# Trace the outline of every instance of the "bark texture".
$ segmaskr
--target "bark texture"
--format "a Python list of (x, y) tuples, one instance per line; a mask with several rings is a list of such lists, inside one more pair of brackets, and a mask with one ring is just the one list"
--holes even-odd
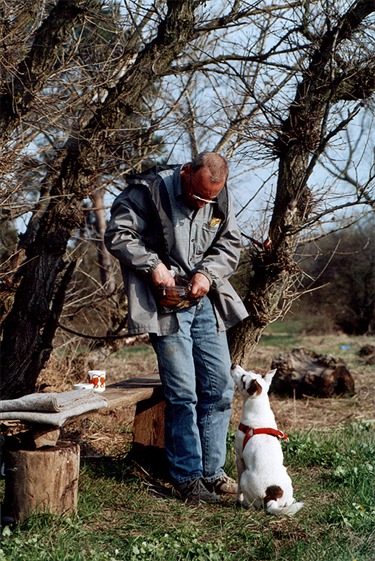
[(56, 446), (44, 448), (37, 450), (7, 450), (4, 455), (5, 469), (5, 496), (3, 510), (3, 516), (12, 519), (16, 522), (22, 523), (32, 513), (48, 512), (61, 515), (69, 514), (76, 512), (77, 506), (80, 457), (79, 444), (61, 441)]
[(71, 276), (74, 264), (68, 264), (65, 260), (67, 245), (73, 231), (77, 228), (82, 228), (85, 222), (82, 202), (88, 194), (104, 156), (104, 146), (110, 135), (110, 131), (115, 131), (132, 115), (145, 91), (153, 83), (167, 70), (194, 34), (194, 0), (168, 1), (168, 12), (159, 27), (157, 35), (138, 55), (134, 63), (117, 83), (109, 91), (106, 99), (82, 130), (79, 135), (68, 140), (54, 164), (53, 170), (44, 180), (40, 207), (33, 217), (21, 243), (25, 252), (25, 261), (19, 272), (18, 286), (12, 309), (5, 320), (1, 353), (1, 371), (7, 373), (0, 383), (0, 396), (4, 399), (14, 398), (33, 391), (39, 373), (50, 356), (53, 339), (62, 307), (67, 284)]
[(344, 361), (339, 360), (332, 356), (326, 356), (318, 354), (303, 348), (299, 348), (287, 353), (283, 353), (274, 359), (271, 366), (272, 369), (277, 369), (277, 373), (274, 377), (271, 391), (279, 395), (285, 395), (300, 398), (306, 395), (318, 397), (329, 398), (336, 396), (353, 396), (355, 391), (354, 380)]
[(32, 108), (38, 93), (46, 82), (51, 73), (57, 69), (59, 56), (63, 43), (67, 38), (74, 25), (79, 23), (83, 18), (92, 0), (59, 0), (38, 30), (28, 55), (20, 63), (14, 74), (12, 81), (8, 85), (8, 91), (0, 96), (0, 131), (3, 139), (9, 137), (22, 116), (26, 115)]
[[(354, 99), (359, 87), (353, 88), (353, 80), (343, 72), (333, 76), (330, 71), (330, 64), (335, 58), (335, 51), (337, 44), (347, 39), (357, 30), (364, 18), (374, 12), (375, 6), (373, 0), (359, 0), (342, 17), (337, 26), (329, 29), (321, 39), (297, 88), (295, 97), (290, 106), (289, 116), (281, 123), (279, 134), (274, 143), (274, 149), (279, 162), (277, 188), (273, 212), (267, 240), (254, 250), (253, 271), (245, 301), (250, 316), (241, 325), (235, 326), (228, 335), (233, 361), (246, 367), (250, 365), (252, 352), (266, 326), (280, 317), (288, 304), (288, 295), (293, 289), (294, 281), (298, 272), (294, 257), (299, 240), (298, 233), (302, 228), (313, 203), (308, 183), (314, 162), (322, 147), (326, 114), (344, 91), (347, 96), (350, 90)], [(362, 88), (360, 97), (365, 98), (371, 90), (371, 76)]]

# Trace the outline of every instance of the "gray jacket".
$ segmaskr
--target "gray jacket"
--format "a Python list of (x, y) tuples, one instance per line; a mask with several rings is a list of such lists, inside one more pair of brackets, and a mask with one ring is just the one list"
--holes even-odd
[(143, 174), (128, 177), (126, 189), (113, 202), (110, 219), (105, 236), (105, 242), (108, 249), (120, 262), (127, 296), (129, 317), (128, 330), (132, 334), (149, 333), (167, 335), (178, 331), (178, 313), (159, 313), (154, 296), (151, 275), (154, 268), (162, 262), (187, 280), (196, 272), (201, 272), (207, 276), (211, 283), (209, 295), (215, 311), (219, 330), (224, 330), (248, 316), (245, 307), (228, 280), (237, 267), (241, 250), (240, 237), (227, 187), (218, 195), (218, 204), (210, 204), (197, 211), (189, 210), (184, 203), (180, 179), (180, 166), (168, 166), (164, 168), (153, 168)]

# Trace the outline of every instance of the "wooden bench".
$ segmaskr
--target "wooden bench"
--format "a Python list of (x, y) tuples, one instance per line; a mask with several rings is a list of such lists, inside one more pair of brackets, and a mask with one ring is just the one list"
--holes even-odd
[[(60, 428), (37, 424), (30, 427), (20, 440), (20, 446), (5, 447), (4, 454), (5, 476), (5, 494), (2, 515), (3, 523), (22, 522), (31, 513), (37, 511), (47, 511), (57, 514), (68, 514), (77, 510), (80, 457), (80, 446), (76, 443), (59, 440)], [(127, 379), (107, 386), (104, 396), (108, 404), (106, 408), (88, 412), (80, 417), (70, 418), (69, 421), (87, 417), (114, 409), (130, 406), (134, 407), (132, 454), (141, 464), (143, 458), (151, 458), (159, 455), (164, 448), (164, 400), (160, 379), (156, 377)]]
[(103, 411), (131, 405), (136, 405), (132, 433), (133, 431), (133, 447), (143, 447), (160, 449), (164, 449), (164, 398), (161, 383), (159, 378), (154, 377), (152, 378), (135, 378), (122, 381), (109, 385), (104, 394), (109, 406)]

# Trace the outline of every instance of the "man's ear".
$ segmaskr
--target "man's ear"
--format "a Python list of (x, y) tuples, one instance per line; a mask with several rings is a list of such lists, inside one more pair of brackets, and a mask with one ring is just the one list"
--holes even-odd
[(191, 165), (190, 163), (187, 163), (183, 164), (180, 171), (181, 175), (188, 176), (186, 175), (190, 174), (191, 169)]
[(183, 191), (186, 195), (189, 188), (190, 174), (190, 167), (191, 169), (190, 163), (185, 163), (181, 168), (180, 173), (180, 177)]

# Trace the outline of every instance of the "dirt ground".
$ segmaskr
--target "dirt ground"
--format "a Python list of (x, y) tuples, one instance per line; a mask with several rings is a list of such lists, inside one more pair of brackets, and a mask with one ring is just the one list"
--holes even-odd
[[(311, 337), (304, 340), (304, 346), (322, 354), (332, 354), (332, 348), (344, 360), (354, 379), (355, 385), (355, 393), (354, 397), (322, 399), (311, 397), (305, 397), (301, 399), (283, 398), (271, 395), (270, 400), (280, 430), (286, 432), (311, 429), (328, 430), (356, 420), (375, 420), (375, 366), (358, 357), (358, 351), (364, 343), (375, 343), (364, 339), (354, 340), (343, 337)], [(113, 383), (127, 378), (140, 377), (148, 377), (157, 375), (156, 357), (146, 343), (141, 352), (124, 356), (120, 352), (104, 357), (93, 355), (81, 362), (71, 363), (53, 358), (40, 378), (40, 391), (66, 391), (72, 388), (74, 383), (85, 381), (85, 374), (88, 368), (106, 368), (108, 382)], [(134, 408), (125, 406), (122, 410), (103, 410), (99, 413), (91, 414), (87, 418), (69, 422), (63, 428), (61, 437), (81, 443), (81, 456), (113, 456), (122, 455), (129, 447), (132, 436), (131, 432), (134, 413)], [(284, 349), (264, 344), (256, 350), (251, 369), (263, 374), (269, 369), (273, 358)], [(237, 426), (241, 416), (242, 398), (235, 393), (231, 422), (233, 429)]]
[[(374, 420), (375, 414), (375, 366), (358, 357), (358, 352), (364, 341), (359, 339), (349, 345), (346, 338), (335, 339), (311, 337), (303, 342), (305, 346), (323, 354), (337, 348), (352, 375), (355, 383), (355, 395), (351, 397), (337, 397), (326, 399), (307, 397), (301, 399), (283, 398), (271, 395), (270, 400), (279, 428), (285, 432), (297, 430), (308, 430), (313, 429), (328, 430), (353, 421)], [(81, 442), (82, 454), (99, 455), (103, 454), (114, 455), (123, 453), (131, 440), (131, 428), (134, 411), (130, 407), (119, 410), (102, 412), (78, 423), (73, 423), (67, 427), (67, 435), (74, 436)], [(127, 360), (116, 355), (107, 357), (105, 363), (108, 378), (114, 382), (125, 378), (154, 376), (158, 374), (155, 358), (151, 352), (146, 358), (134, 358)], [(264, 374), (270, 366), (273, 357), (279, 353), (280, 349), (263, 345), (256, 352), (252, 369)], [(241, 416), (242, 398), (235, 393), (232, 412), (231, 425), (234, 429), (238, 424)], [(350, 350), (342, 350), (350, 346)]]

